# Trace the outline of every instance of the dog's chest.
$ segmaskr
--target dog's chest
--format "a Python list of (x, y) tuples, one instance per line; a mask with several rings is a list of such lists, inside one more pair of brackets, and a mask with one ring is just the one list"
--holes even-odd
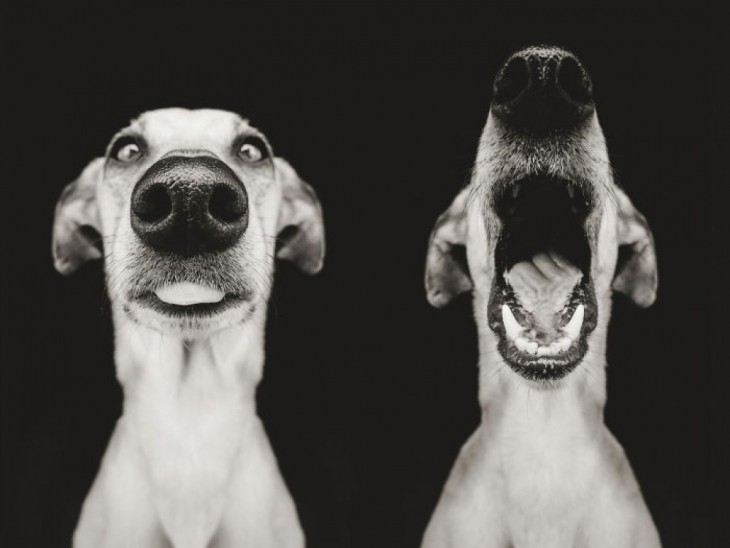
[(238, 398), (223, 392), (219, 394), (210, 394), (193, 396), (183, 393), (158, 395), (158, 399), (147, 404), (137, 417), (137, 432), (151, 496), (165, 530), (174, 542), (176, 538), (196, 538), (203, 542), (214, 534), (224, 510), (231, 478), (242, 452), (252, 450), (245, 442), (246, 434), (252, 427), (250, 422), (258, 420), (240, 406)]
[[(579, 534), (581, 526), (590, 505), (591, 496), (601, 479), (601, 464), (600, 453), (596, 448), (570, 436), (556, 438), (549, 435), (536, 435), (531, 438), (505, 443), (499, 452), (500, 467), (502, 471), (503, 501), (504, 509), (509, 522), (510, 534), (516, 544), (523, 546), (570, 546)], [(533, 540), (540, 540), (534, 545)]]

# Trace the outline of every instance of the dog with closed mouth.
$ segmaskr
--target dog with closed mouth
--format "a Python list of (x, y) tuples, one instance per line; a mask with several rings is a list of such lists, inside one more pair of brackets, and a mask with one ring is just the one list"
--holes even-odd
[[(660, 540), (624, 451), (604, 424), (606, 339), (613, 290), (622, 292), (642, 308), (654, 303), (658, 279), (653, 238), (646, 221), (614, 181), (603, 134), (597, 118), (589, 75), (575, 56), (559, 47), (530, 47), (513, 54), (497, 73), (489, 116), (481, 136), (471, 180), (437, 222), (430, 239), (425, 278), (428, 300), (439, 308), (461, 293), (471, 291), (479, 342), (479, 401), (482, 411), (481, 424), (461, 450), (422, 540), (424, 548), (474, 548), (659, 547)], [(466, 247), (466, 262), (459, 260), (458, 249)], [(620, 246), (627, 250), (625, 261), (618, 261)]]
[(304, 540), (294, 505), (255, 409), (255, 391), (262, 374), (266, 312), (276, 257), (292, 261), (310, 275), (321, 270), (324, 256), (324, 230), (320, 205), (312, 188), (283, 160), (274, 156), (265, 135), (235, 114), (219, 110), (170, 108), (144, 113), (114, 137), (103, 158), (97, 158), (63, 191), (56, 209), (52, 246), (56, 269), (68, 275), (86, 261), (103, 257), (114, 327), (116, 372), (124, 393), (123, 414), (117, 422), (97, 476), (83, 506), (73, 541), (77, 548), (134, 547), (216, 548), (239, 547), (302, 547)]

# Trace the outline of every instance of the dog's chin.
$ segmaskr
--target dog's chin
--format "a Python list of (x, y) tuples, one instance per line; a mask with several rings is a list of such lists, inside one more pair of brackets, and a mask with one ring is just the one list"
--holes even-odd
[(146, 291), (132, 296), (124, 306), (124, 311), (134, 322), (163, 333), (180, 336), (191, 339), (206, 337), (218, 331), (244, 323), (250, 318), (257, 308), (251, 296), (233, 292), (227, 292), (207, 287), (196, 287), (191, 284), (184, 284), (190, 287), (163, 288), (153, 291)]
[(501, 229), (494, 252), (495, 274), (486, 311), (490, 328), (498, 337), (498, 350), (505, 363), (523, 379), (546, 386), (555, 386), (581, 364), (588, 350), (588, 337), (596, 326), (597, 306), (590, 270), (592, 249), (584, 226), (592, 207), (591, 198), (585, 186), (572, 181), (539, 176), (533, 176), (502, 185), (492, 198), (491, 209), (498, 216)]
[(501, 335), (499, 339), (498, 349), (505, 363), (517, 374), (522, 378), (533, 383), (547, 387), (560, 387), (560, 381), (565, 378), (581, 364), (587, 351), (587, 344), (584, 336), (572, 343), (569, 349), (551, 356), (537, 356), (516, 347), (514, 342)]

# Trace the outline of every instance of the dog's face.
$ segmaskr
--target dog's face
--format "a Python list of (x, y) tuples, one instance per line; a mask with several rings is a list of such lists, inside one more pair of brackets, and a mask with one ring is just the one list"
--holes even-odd
[[(487, 346), (481, 350), (508, 366), (520, 377), (544, 386), (554, 386), (590, 356), (604, 351), (612, 288), (627, 294), (640, 306), (649, 306), (655, 299), (657, 280), (653, 240), (645, 220), (613, 180), (606, 146), (593, 103), (591, 82), (585, 69), (573, 55), (559, 48), (538, 47), (521, 50), (509, 58), (496, 77), (490, 113), (481, 138), (470, 184), (464, 189), (438, 221), (431, 237), (427, 263), (426, 284), (429, 301), (439, 307), (461, 292), (474, 290), (475, 314), (479, 331)], [(454, 251), (466, 245), (466, 265), (459, 263)], [(617, 266), (620, 246), (626, 246), (626, 261)]]
[(264, 135), (234, 113), (215, 110), (176, 109), (153, 110), (142, 115), (113, 137), (104, 157), (93, 160), (78, 179), (65, 188), (57, 206), (52, 249), (58, 271), (69, 274), (87, 260), (104, 256), (108, 291), (116, 315), (159, 331), (196, 338), (244, 321), (268, 300), (275, 256), (293, 261), (309, 274), (320, 270), (324, 255), (324, 233), (320, 205), (314, 192), (283, 159), (275, 158)]

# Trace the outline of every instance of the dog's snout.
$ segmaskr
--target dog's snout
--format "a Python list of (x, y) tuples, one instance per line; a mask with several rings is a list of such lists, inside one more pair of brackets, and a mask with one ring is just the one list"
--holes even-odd
[(591, 81), (585, 69), (573, 54), (558, 48), (529, 48), (513, 55), (502, 68), (495, 79), (492, 110), (496, 116), (511, 126), (538, 134), (573, 127), (588, 118), (594, 111)]
[(133, 191), (131, 207), (131, 223), (136, 234), (147, 244), (157, 250), (189, 256), (207, 252), (224, 250), (237, 242), (248, 226), (248, 197), (244, 186), (232, 170), (223, 161), (207, 156), (168, 156), (155, 163), (142, 177)]

